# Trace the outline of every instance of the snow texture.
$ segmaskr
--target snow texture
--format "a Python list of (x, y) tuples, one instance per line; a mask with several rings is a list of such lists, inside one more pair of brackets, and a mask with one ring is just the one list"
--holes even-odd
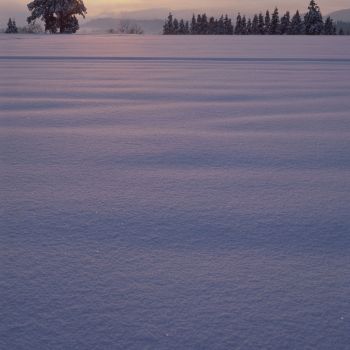
[(324, 349), (345, 350), (350, 343), (350, 197), (350, 37), (236, 37), (88, 36), (2, 36), (0, 40), (0, 164), (1, 187), (0, 222), (0, 276), (0, 349), (8, 349)]

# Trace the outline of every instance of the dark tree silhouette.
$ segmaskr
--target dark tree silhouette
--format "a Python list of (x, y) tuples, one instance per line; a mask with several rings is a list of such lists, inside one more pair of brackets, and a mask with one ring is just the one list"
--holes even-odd
[(77, 15), (85, 16), (87, 12), (86, 8), (82, 0), (35, 0), (26, 5), (31, 13), (27, 20), (29, 24), (33, 22), (37, 19), (42, 19), (45, 23), (45, 31), (52, 33), (57, 33), (58, 31), (61, 33), (75, 33), (79, 29), (79, 25)]
[(18, 29), (16, 23), (16, 21), (11, 19), (12, 18), (9, 18), (7, 26), (5, 33), (9, 34), (13, 34), (18, 33)]
[(258, 15), (255, 14), (253, 18), (252, 25), (252, 34), (255, 35), (260, 34), (259, 31), (259, 22)]
[(324, 25), (322, 15), (319, 7), (314, 0), (311, 0), (308, 8), (308, 12), (306, 14), (304, 18), (305, 32), (306, 35), (319, 35), (323, 33)]
[(270, 29), (271, 21), (270, 13), (267, 9), (265, 16), (265, 18), (264, 25), (265, 23), (264, 30), (267, 35), (268, 34), (270, 33)]
[(272, 35), (276, 35), (280, 33), (280, 24), (278, 8), (276, 7), (272, 15), (271, 21), (269, 29), (269, 34)]
[(334, 24), (332, 19), (329, 17), (328, 16), (325, 22), (324, 29), (324, 34), (327, 35), (336, 35), (336, 28)]
[(258, 26), (259, 30), (258, 34), (263, 35), (265, 34), (265, 23), (264, 18), (262, 14), (263, 13), (260, 13), (258, 19)]
[(300, 15), (299, 11), (297, 10), (291, 21), (291, 25), (290, 34), (295, 35), (300, 35), (304, 33), (305, 29), (304, 24)]
[(288, 10), (281, 19), (280, 26), (280, 33), (281, 35), (290, 34), (291, 32), (291, 25), (290, 14)]
[(163, 27), (163, 34), (165, 35), (169, 35), (174, 34), (173, 16), (170, 12), (168, 16), (168, 17)]

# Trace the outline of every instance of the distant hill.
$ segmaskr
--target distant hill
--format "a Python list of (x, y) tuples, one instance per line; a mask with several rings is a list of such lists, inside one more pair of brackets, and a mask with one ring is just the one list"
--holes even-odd
[(344, 10), (340, 10), (330, 13), (329, 15), (333, 20), (338, 21), (346, 22), (350, 22), (350, 9), (342, 9)]
[(132, 19), (122, 18), (122, 19), (110, 17), (106, 17), (104, 18), (98, 18), (88, 21), (81, 25), (81, 32), (105, 32), (111, 29), (117, 30), (120, 26), (121, 22), (125, 23), (126, 22), (132, 25), (137, 25), (143, 29), (144, 33), (151, 34), (159, 34), (162, 32), (162, 28), (164, 24), (164, 20), (156, 19)]
[[(211, 8), (202, 7), (200, 8), (184, 9), (172, 10), (168, 8), (154, 8), (145, 10), (133, 11), (129, 11), (117, 13), (112, 14), (110, 17), (119, 18), (125, 18), (141, 20), (147, 20), (160, 19), (164, 20), (170, 12), (178, 19), (182, 18), (186, 20), (190, 20), (194, 12), (195, 14), (202, 13), (206, 13), (209, 17), (212, 16), (218, 17), (222, 14), (228, 14), (232, 16), (235, 11), (231, 8), (223, 8), (219, 7)], [(245, 13), (245, 15), (249, 15), (249, 13)]]
[(191, 20), (192, 14), (195, 13), (202, 13), (206, 12), (208, 16), (219, 16), (227, 13), (233, 17), (232, 10), (226, 8), (204, 9), (199, 10), (197, 9), (191, 9), (171, 11), (170, 9), (166, 8), (153, 8), (153, 9), (134, 11), (130, 11), (117, 13), (113, 13), (107, 17), (92, 18), (81, 22), (81, 28), (80, 33), (85, 32), (105, 32), (111, 29), (117, 29), (120, 25), (120, 21), (128, 21), (132, 25), (137, 25), (143, 29), (146, 34), (161, 34), (165, 20), (170, 12), (172, 12), (175, 17), (179, 19)]

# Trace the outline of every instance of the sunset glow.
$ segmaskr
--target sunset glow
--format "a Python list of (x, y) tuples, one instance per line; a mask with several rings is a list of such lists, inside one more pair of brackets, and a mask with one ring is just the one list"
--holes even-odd
[[(211, 0), (179, 0), (175, 1), (169, 0), (152, 0), (148, 1), (142, 0), (86, 0), (85, 2), (90, 10), (91, 14), (96, 14), (107, 11), (119, 12), (120, 11), (133, 11), (142, 9), (161, 8), (168, 8), (172, 10), (183, 9), (214, 9), (212, 10), (219, 9), (236, 10), (249, 12), (255, 10), (257, 6), (261, 7), (272, 8), (277, 5), (282, 9), (289, 9), (304, 8), (306, 3), (305, 0), (280, 0), (276, 1), (270, 0), (253, 1), (237, 0), (219, 0), (215, 1)], [(335, 9), (348, 7), (349, 4), (347, 0), (336, 0), (334, 1), (319, 1), (320, 4), (324, 11), (331, 11)]]
[[(109, 14), (119, 14), (123, 12), (157, 9), (165, 9), (174, 11), (187, 9), (192, 10), (212, 12), (220, 11), (250, 13), (256, 10), (257, 7), (262, 8), (272, 8), (277, 6), (282, 10), (306, 9), (307, 1), (303, 0), (265, 0), (257, 1), (235, 0), (219, 0), (215, 1), (211, 0), (179, 0), (175, 1), (169, 0), (151, 0), (147, 1), (143, 0), (85, 0), (84, 2), (88, 10), (88, 16), (99, 16)], [(20, 14), (24, 17), (27, 12), (26, 5), (30, 0), (1, 0), (0, 5), (0, 14), (5, 17), (15, 13), (19, 16)], [(324, 0), (318, 2), (325, 13), (350, 6), (348, 0), (338, 0), (328, 1)]]

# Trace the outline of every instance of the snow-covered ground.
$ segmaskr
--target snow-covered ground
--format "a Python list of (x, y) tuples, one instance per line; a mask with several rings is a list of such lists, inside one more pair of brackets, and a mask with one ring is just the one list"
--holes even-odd
[(0, 254), (0, 349), (8, 349), (346, 349), (350, 341), (350, 37), (172, 37), (150, 36), (12, 36), (0, 35), (0, 185), (1, 191)]

